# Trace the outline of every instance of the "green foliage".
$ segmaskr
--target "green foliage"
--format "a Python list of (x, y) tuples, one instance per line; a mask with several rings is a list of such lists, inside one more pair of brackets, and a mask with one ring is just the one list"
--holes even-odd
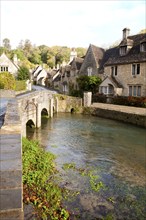
[(86, 52), (87, 52), (87, 48), (77, 47), (76, 49), (77, 55), (78, 57), (82, 57), (85, 56)]
[(28, 59), (31, 63), (36, 64), (41, 64), (42, 63), (41, 58), (40, 52), (39, 48), (33, 48), (33, 50), (29, 56)]
[(96, 76), (92, 76), (82, 75), (83, 76), (79, 76), (77, 79), (78, 84), (79, 88), (79, 90), (83, 93), (85, 91), (91, 91), (93, 94), (97, 92), (99, 87), (100, 82), (101, 84), (101, 80), (100, 78)]
[(1, 72), (0, 75), (0, 89), (3, 89), (14, 90), (16, 85), (15, 83), (15, 79), (13, 75), (8, 72)]
[(58, 220), (58, 219), (63, 220), (69, 220), (69, 214), (61, 205), (62, 196), (62, 192), (58, 185), (55, 184), (54, 175), (57, 171), (56, 172), (54, 161), (55, 157), (52, 153), (46, 152), (39, 146), (38, 142), (34, 141), (30, 141), (25, 138), (23, 138), (23, 178), (24, 190), (23, 197), (24, 203), (29, 204), (31, 203), (34, 206), (37, 213), (38, 218), (43, 220), (47, 219)]
[(26, 89), (26, 81), (24, 80), (16, 80), (16, 84), (15, 91), (27, 90)]
[(96, 192), (98, 192), (102, 187), (103, 189), (104, 185), (101, 181), (98, 181), (99, 177), (93, 173), (96, 171), (81, 169), (82, 168), (77, 168), (75, 164), (76, 163), (65, 163), (62, 168), (65, 170), (70, 169), (77, 171), (83, 176), (87, 176), (89, 177), (89, 181), (91, 189)]
[(25, 66), (21, 66), (18, 71), (17, 79), (20, 80), (25, 80), (29, 79), (29, 69)]
[(4, 38), (6, 39), (3, 39), (3, 47), (7, 49), (7, 50), (11, 50), (10, 40), (8, 38)]

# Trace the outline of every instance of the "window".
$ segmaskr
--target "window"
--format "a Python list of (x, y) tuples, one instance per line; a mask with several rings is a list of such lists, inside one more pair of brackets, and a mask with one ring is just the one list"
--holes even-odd
[(108, 88), (107, 90), (107, 86), (101, 86), (103, 87), (99, 87), (101, 88), (100, 91), (101, 93), (106, 94), (107, 94)]
[(142, 52), (146, 52), (146, 42), (142, 42), (140, 46), (140, 51)]
[(140, 64), (132, 64), (132, 74), (133, 76), (141, 74), (140, 73)]
[(89, 67), (87, 68), (88, 76), (90, 76), (92, 75), (92, 67)]
[(133, 85), (135, 86), (129, 86), (129, 96), (141, 96), (141, 86)]
[(111, 69), (111, 75), (113, 76), (117, 76), (117, 66), (112, 66)]
[(120, 49), (120, 54), (121, 56), (126, 55), (127, 51), (127, 46), (121, 46)]
[(132, 86), (129, 86), (129, 96), (132, 96)]
[(3, 72), (8, 71), (8, 66), (1, 66), (0, 71)]

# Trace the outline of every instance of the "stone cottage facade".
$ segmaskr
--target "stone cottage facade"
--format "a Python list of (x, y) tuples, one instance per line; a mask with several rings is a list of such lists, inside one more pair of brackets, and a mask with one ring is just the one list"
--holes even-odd
[(34, 84), (38, 85), (42, 85), (45, 86), (45, 81), (47, 77), (47, 73), (45, 69), (41, 66), (38, 66), (32, 73), (32, 79), (34, 83)]
[(68, 64), (64, 63), (62, 64), (54, 77), (53, 84), (55, 89), (57, 88), (58, 90), (64, 94), (69, 94), (72, 89), (78, 89), (77, 81), (76, 80), (79, 75), (79, 71), (81, 66), (83, 62), (83, 58), (81, 58), (77, 57), (77, 53), (76, 53), (74, 48), (73, 48), (70, 55), (70, 60)]
[(19, 68), (18, 64), (18, 60), (16, 55), (15, 54), (12, 62), (8, 57), (7, 57), (5, 53), (3, 53), (0, 57), (0, 72), (8, 72), (14, 75), (14, 77), (17, 77), (17, 73)]
[(107, 50), (104, 55), (101, 68), (100, 70), (104, 76), (104, 78), (100, 86), (99, 91), (101, 93), (108, 95), (134, 96), (146, 96), (146, 34), (140, 34), (132, 36), (129, 36), (130, 31), (127, 27), (123, 31), (123, 37), (121, 42), (117, 47)]

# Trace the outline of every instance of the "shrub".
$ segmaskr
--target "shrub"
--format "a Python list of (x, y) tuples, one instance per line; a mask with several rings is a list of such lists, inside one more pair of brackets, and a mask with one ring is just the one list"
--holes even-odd
[(16, 85), (15, 79), (13, 75), (11, 73), (7, 72), (1, 72), (0, 75), (0, 89), (3, 89), (14, 90)]
[(21, 66), (18, 71), (18, 75), (17, 78), (19, 80), (25, 80), (29, 79), (29, 69), (25, 66)]
[(15, 90), (17, 91), (26, 90), (26, 81), (24, 80), (20, 81), (16, 80), (16, 86)]
[(55, 175), (57, 172), (54, 162), (55, 157), (52, 153), (44, 151), (39, 145), (38, 141), (30, 141), (23, 137), (23, 157), (22, 155), (23, 163), (23, 199), (24, 203), (28, 204), (32, 204), (36, 212), (37, 219), (64, 220), (69, 220), (69, 215), (68, 211), (63, 208), (61, 202), (63, 194), (62, 189), (56, 184), (55, 179)]
[(127, 96), (129, 97), (121, 96), (116, 96), (118, 97), (114, 97), (113, 100), (113, 104), (123, 105), (137, 107), (146, 107), (146, 97), (139, 97)]

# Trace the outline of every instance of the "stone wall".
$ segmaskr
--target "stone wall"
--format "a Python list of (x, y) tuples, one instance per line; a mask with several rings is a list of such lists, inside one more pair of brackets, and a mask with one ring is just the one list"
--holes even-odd
[(115, 109), (109, 109), (105, 107), (106, 108), (94, 107), (88, 107), (84, 108), (83, 113), (86, 114), (92, 114), (90, 115), (101, 117), (110, 119), (115, 120), (122, 121), (120, 122), (128, 123), (139, 126), (144, 127), (146, 128), (146, 114), (137, 114), (130, 112), (129, 113), (127, 109), (127, 112), (121, 111), (117, 109), (116, 108), (117, 106), (115, 105)]
[(82, 99), (80, 98), (74, 97), (63, 95), (56, 95), (57, 101), (57, 107), (58, 105), (57, 109), (59, 109), (56, 111), (61, 112), (71, 112), (73, 110), (78, 113), (81, 113), (82, 111)]
[(21, 125), (17, 102), (15, 98), (12, 98), (9, 102), (7, 106), (6, 114), (5, 115), (4, 125), (1, 127), (0, 132), (1, 139), (0, 140), (0, 177), (1, 175), (0, 182), (0, 219), (3, 220), (22, 220), (24, 219), (23, 210), (23, 198), (22, 194), (23, 190), (22, 183), (22, 155), (21, 132)]

